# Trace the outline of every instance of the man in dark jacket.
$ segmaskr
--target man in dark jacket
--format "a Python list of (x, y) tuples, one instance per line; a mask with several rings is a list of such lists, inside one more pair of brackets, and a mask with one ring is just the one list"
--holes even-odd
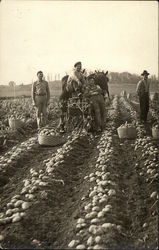
[(149, 86), (150, 84), (148, 78), (149, 73), (148, 73), (145, 69), (141, 75), (142, 77), (143, 75), (143, 79), (138, 82), (137, 86), (136, 91), (139, 97), (140, 107), (140, 120), (141, 122), (145, 122), (147, 121), (147, 117), (149, 109)]
[(95, 83), (95, 78), (93, 74), (89, 76), (88, 76), (87, 80), (88, 82), (85, 91), (84, 95), (85, 97), (90, 99), (90, 102), (95, 115), (95, 122), (96, 130), (97, 132), (101, 132), (104, 129), (106, 116), (105, 105), (104, 98), (102, 93), (102, 89), (97, 85)]

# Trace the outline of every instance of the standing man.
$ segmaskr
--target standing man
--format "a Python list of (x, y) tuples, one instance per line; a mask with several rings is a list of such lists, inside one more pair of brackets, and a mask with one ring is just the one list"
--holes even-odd
[[(38, 128), (39, 130), (41, 126), (45, 126), (46, 125), (47, 117), (47, 107), (49, 103), (50, 97), (50, 93), (49, 86), (47, 81), (43, 80), (43, 73), (42, 71), (38, 71), (37, 74), (38, 81), (37, 79), (37, 81), (33, 83), (32, 87), (32, 91), (31, 93), (32, 97), (33, 105), (36, 106), (37, 110), (37, 122)], [(42, 119), (41, 117), (42, 115)]]
[(87, 79), (87, 84), (84, 95), (87, 98), (89, 98), (92, 110), (94, 111), (95, 117), (95, 128), (97, 132), (102, 132), (105, 126), (106, 116), (105, 105), (104, 98), (102, 93), (102, 89), (97, 85), (95, 83), (95, 78), (93, 74), (91, 74)]
[(149, 74), (145, 69), (141, 75), (142, 77), (143, 75), (143, 79), (138, 82), (137, 86), (136, 91), (139, 97), (140, 107), (140, 120), (141, 122), (145, 122), (147, 121), (147, 117), (149, 109), (149, 83), (148, 76)]
[(72, 91), (73, 96), (80, 96), (83, 92), (83, 87), (84, 87), (86, 82), (82, 71), (82, 63), (80, 62), (76, 62), (74, 65), (74, 69), (72, 73), (68, 78), (67, 83), (67, 87), (68, 91), (69, 91), (73, 90)]

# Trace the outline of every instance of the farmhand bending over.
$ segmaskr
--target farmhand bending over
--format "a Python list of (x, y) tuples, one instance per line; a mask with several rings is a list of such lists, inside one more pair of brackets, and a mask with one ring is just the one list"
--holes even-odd
[(96, 130), (97, 132), (101, 132), (104, 129), (106, 116), (105, 105), (104, 99), (101, 88), (97, 85), (95, 83), (95, 78), (93, 74), (89, 76), (88, 76), (87, 80), (87, 84), (86, 89), (84, 95), (87, 98), (89, 98), (91, 105), (91, 107), (95, 114), (95, 122)]
[[(43, 80), (43, 73), (42, 71), (38, 71), (37, 74), (38, 81), (37, 79), (37, 81), (33, 83), (32, 88), (32, 95), (33, 105), (36, 106), (37, 110), (37, 124), (39, 130), (41, 128), (39, 127), (45, 126), (47, 121), (47, 107), (49, 103), (50, 97), (50, 93), (49, 86), (47, 81)], [(42, 119), (41, 117), (42, 115)]]
[(72, 88), (73, 90), (72, 97), (77, 97), (78, 95), (78, 97), (82, 96), (83, 92), (83, 89), (86, 83), (86, 81), (83, 73), (81, 69), (82, 69), (82, 63), (80, 62), (78, 62), (74, 64), (74, 69), (72, 73), (68, 78), (67, 83), (67, 90), (70, 91), (71, 91)]
[(145, 122), (147, 121), (147, 117), (149, 109), (149, 88), (150, 82), (149, 84), (148, 77), (149, 74), (145, 69), (141, 75), (142, 77), (143, 75), (143, 79), (138, 82), (137, 86), (136, 91), (139, 97), (140, 107), (140, 120), (141, 122)]

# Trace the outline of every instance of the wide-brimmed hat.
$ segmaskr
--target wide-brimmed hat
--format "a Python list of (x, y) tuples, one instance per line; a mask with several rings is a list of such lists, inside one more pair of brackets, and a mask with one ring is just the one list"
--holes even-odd
[(142, 74), (141, 73), (142, 76), (147, 75), (148, 75), (150, 74), (146, 71), (148, 70), (144, 70)]
[(78, 64), (79, 65), (83, 64), (79, 61), (80, 62), (76, 62), (74, 65), (75, 68)]
[(88, 80), (93, 79), (95, 80), (95, 78), (94, 74), (92, 74), (87, 77)]

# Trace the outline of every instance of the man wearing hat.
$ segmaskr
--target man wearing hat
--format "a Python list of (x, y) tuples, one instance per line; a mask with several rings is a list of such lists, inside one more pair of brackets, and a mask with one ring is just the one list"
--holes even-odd
[(76, 62), (74, 65), (74, 69), (72, 73), (68, 78), (67, 83), (67, 87), (68, 91), (71, 90), (73, 90), (73, 96), (80, 96), (82, 94), (83, 90), (83, 86), (84, 86), (86, 82), (83, 74), (81, 70), (82, 68), (82, 63), (80, 62)]
[(147, 121), (147, 117), (149, 109), (149, 82), (148, 78), (149, 72), (148, 74), (147, 70), (144, 70), (142, 74), (140, 75), (144, 78), (138, 82), (137, 86), (136, 91), (139, 97), (140, 107), (140, 120), (141, 122), (145, 122)]
[(104, 128), (105, 124), (105, 117), (106, 119), (105, 105), (104, 98), (102, 94), (102, 90), (99, 86), (95, 84), (95, 78), (94, 74), (92, 74), (87, 77), (87, 83), (84, 95), (85, 97), (90, 99), (91, 107), (94, 112), (95, 116), (95, 129), (97, 132), (101, 132)]
[[(37, 121), (38, 129), (40, 129), (40, 127), (46, 125), (47, 117), (47, 107), (49, 103), (50, 96), (50, 92), (48, 82), (44, 80), (43, 79), (43, 73), (42, 71), (38, 71), (37, 74), (38, 81), (37, 79), (37, 81), (33, 83), (32, 88), (31, 94), (32, 96), (33, 104), (37, 109)], [(42, 119), (41, 117), (42, 115)]]

